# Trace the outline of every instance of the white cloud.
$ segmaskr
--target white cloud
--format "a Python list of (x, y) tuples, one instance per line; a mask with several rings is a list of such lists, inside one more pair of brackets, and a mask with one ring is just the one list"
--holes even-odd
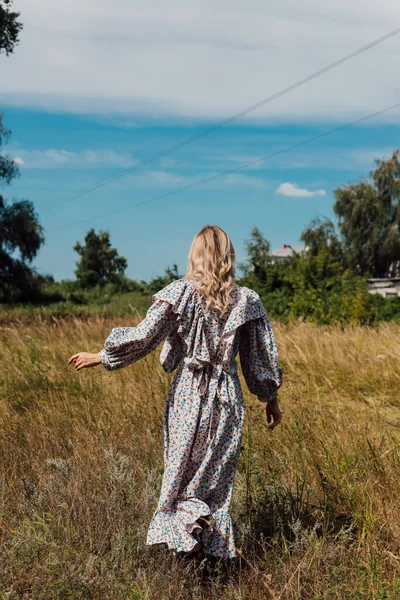
[(290, 197), (301, 197), (324, 196), (327, 194), (325, 190), (321, 189), (313, 191), (298, 187), (298, 185), (287, 182), (280, 185), (276, 191), (277, 194)]
[(15, 164), (19, 165), (23, 165), (25, 164), (23, 159), (21, 157), (17, 156), (12, 159)]
[[(20, 44), (13, 55), (2, 59), (1, 96), (2, 105), (7, 104), (108, 115), (119, 115), (123, 121), (136, 123), (135, 115), (145, 114), (149, 117), (171, 116), (194, 119), (223, 118), (261, 99), (320, 68), (393, 29), (400, 20), (400, 3), (396, 0), (386, 0), (384, 10), (377, 0), (353, 0), (350, 12), (348, 0), (326, 3), (315, 0), (298, 0), (290, 5), (280, 0), (223, 0), (195, 3), (182, 0), (154, 0), (150, 4), (132, 0), (72, 0), (56, 3), (52, 0), (19, 0), (18, 6), (24, 26)], [(253, 118), (268, 118), (274, 122), (306, 119), (341, 120), (355, 117), (394, 103), (400, 97), (392, 76), (398, 69), (399, 35), (252, 114)], [(400, 119), (398, 112), (387, 116), (392, 120)]]
[(78, 152), (74, 152), (63, 149), (56, 149), (51, 149), (26, 151), (20, 150), (18, 157), (14, 158), (14, 162), (18, 164), (23, 164), (28, 168), (54, 168), (58, 167), (73, 168), (92, 168), (108, 166), (112, 167), (114, 166), (122, 168), (129, 167), (135, 163), (128, 155), (118, 153), (111, 149), (97, 150), (88, 149)]

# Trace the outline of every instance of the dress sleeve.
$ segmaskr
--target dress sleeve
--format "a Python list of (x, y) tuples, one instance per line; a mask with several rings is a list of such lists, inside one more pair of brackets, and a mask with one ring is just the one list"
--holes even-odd
[(171, 308), (170, 304), (156, 299), (147, 312), (146, 316), (138, 326), (134, 327), (122, 327), (114, 328), (106, 339), (104, 348), (100, 353), (101, 362), (107, 370), (116, 370), (127, 366), (139, 360), (144, 357), (156, 348), (170, 333), (174, 329), (176, 320)]
[(246, 322), (241, 329), (239, 351), (241, 364), (244, 377), (250, 392), (256, 395), (261, 402), (267, 402), (276, 398), (278, 389), (282, 383), (282, 371), (278, 363), (278, 354), (276, 342), (268, 316), (264, 315)]
[(182, 341), (176, 330), (173, 330), (167, 337), (165, 341), (162, 349), (160, 355), (160, 362), (165, 372), (170, 373), (174, 371), (177, 367), (181, 361), (184, 355), (184, 349)]

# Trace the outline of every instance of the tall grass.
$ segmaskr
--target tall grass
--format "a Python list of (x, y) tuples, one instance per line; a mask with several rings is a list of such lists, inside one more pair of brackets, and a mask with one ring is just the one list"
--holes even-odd
[[(145, 547), (146, 530), (157, 501), (162, 477), (161, 418), (170, 378), (161, 371), (156, 353), (126, 369), (110, 374), (101, 367), (76, 374), (65, 362), (76, 350), (98, 351), (112, 327), (123, 322), (101, 317), (53, 319), (2, 323), (0, 331), (0, 465), (0, 599), (28, 599), (225, 599), (256, 600), (269, 597), (261, 577), (240, 558), (229, 564), (177, 560), (162, 547)], [(272, 433), (266, 429), (263, 404), (246, 394), (247, 409), (242, 452), (232, 507), (237, 543), (246, 558), (266, 577), (277, 598), (305, 600), (398, 600), (400, 596), (400, 395), (400, 326), (386, 324), (377, 329), (275, 325), (285, 380), (280, 396), (285, 419)], [(123, 319), (124, 324), (136, 324), (136, 316)]]

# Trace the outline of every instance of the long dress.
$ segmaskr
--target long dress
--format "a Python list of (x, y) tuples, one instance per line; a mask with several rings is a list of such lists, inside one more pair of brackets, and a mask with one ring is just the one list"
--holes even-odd
[[(236, 357), (239, 352), (243, 375), (250, 391), (265, 403), (275, 396), (282, 381), (282, 373), (278, 363), (277, 346), (269, 320), (259, 297), (253, 290), (237, 285), (234, 290), (231, 307), (223, 318), (206, 309), (205, 302), (189, 279), (180, 278), (153, 295), (153, 303), (142, 322), (136, 327), (113, 328), (100, 355), (104, 367), (109, 370), (119, 369), (137, 361), (152, 351), (164, 340), (159, 360), (167, 373), (177, 369), (167, 397), (163, 419), (163, 445), (164, 471), (160, 498), (148, 530), (147, 545), (165, 543), (176, 552), (189, 552), (194, 549), (200, 539), (205, 552), (213, 556), (225, 558), (236, 556), (230, 508), (234, 479), (240, 453), (244, 410), (244, 399), (238, 375)], [(200, 517), (206, 517), (208, 524), (204, 525)]]

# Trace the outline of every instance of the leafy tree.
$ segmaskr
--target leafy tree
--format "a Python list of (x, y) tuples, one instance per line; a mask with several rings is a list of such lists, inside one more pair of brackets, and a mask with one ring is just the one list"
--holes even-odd
[(86, 235), (84, 246), (77, 242), (74, 248), (81, 258), (77, 264), (76, 275), (78, 284), (83, 287), (89, 287), (102, 286), (108, 283), (118, 284), (122, 281), (127, 264), (127, 260), (123, 257), (120, 257), (116, 249), (111, 247), (110, 236), (109, 232), (101, 231), (97, 234), (94, 229), (90, 229)]
[(14, 48), (18, 43), (19, 39), (19, 34), (23, 27), (22, 23), (18, 22), (19, 13), (11, 11), (12, 0), (0, 0), (0, 55), (2, 52), (8, 55), (13, 52)]
[[(32, 203), (27, 200), (21, 200), (8, 203), (0, 193), (0, 301), (7, 302), (28, 299), (37, 291), (40, 279), (28, 265), (36, 255), (44, 240), (43, 231)], [(23, 25), (18, 20), (19, 14), (11, 10), (12, 0), (0, 0), (0, 53), (11, 54), (18, 41), (18, 37)], [(19, 174), (18, 166), (11, 158), (3, 153), (2, 149), (8, 140), (11, 132), (3, 125), (3, 116), (0, 111), (0, 186), (10, 184)]]
[(353, 270), (360, 275), (368, 275), (374, 277), (385, 277), (398, 275), (400, 270), (400, 152), (398, 149), (388, 160), (375, 160), (377, 167), (371, 174), (369, 180), (337, 189), (335, 193), (336, 201), (334, 205), (334, 211), (338, 217), (341, 236), (344, 251)]
[(250, 237), (245, 243), (247, 254), (247, 259), (245, 263), (239, 265), (243, 275), (239, 280), (239, 284), (252, 288), (260, 295), (266, 308), (271, 315), (278, 317), (284, 318), (288, 316), (289, 308), (288, 301), (291, 295), (290, 284), (286, 277), (286, 273), (290, 258), (280, 261), (274, 261), (270, 254), (270, 244), (261, 231), (255, 226), (250, 233)]
[(3, 154), (2, 148), (7, 142), (10, 136), (10, 132), (3, 123), (3, 115), (0, 111), (0, 183), (6, 184), (10, 184), (13, 179), (19, 175), (18, 165), (8, 156)]
[(245, 277), (250, 277), (252, 276), (260, 282), (266, 282), (267, 276), (267, 271), (268, 267), (271, 263), (270, 250), (270, 243), (263, 235), (261, 231), (255, 226), (250, 233), (250, 238), (245, 241), (245, 245), (247, 252), (247, 262), (240, 265), (240, 267)]
[[(43, 231), (32, 203), (27, 200), (20, 200), (9, 203), (0, 194), (0, 302), (8, 302), (26, 299), (30, 299), (40, 283), (38, 278), (28, 265), (36, 255), (44, 240)], [(0, 185), (10, 184), (13, 179), (19, 175), (18, 168), (14, 161), (3, 153), (0, 157)], [(0, 148), (4, 145), (9, 136), (9, 132), (4, 126), (0, 112)]]
[(334, 256), (340, 260), (344, 260), (342, 244), (335, 227), (334, 223), (329, 218), (322, 221), (318, 218), (311, 221), (307, 228), (304, 229), (301, 235), (301, 241), (303, 241), (308, 251), (314, 256), (318, 255), (325, 247), (329, 248), (330, 254)]
[(27, 200), (14, 201), (13, 203), (7, 203), (0, 195), (0, 302), (10, 302), (20, 300), (27, 300), (31, 298), (39, 283), (37, 278), (28, 265), (36, 255), (44, 240), (43, 233), (32, 203)]

